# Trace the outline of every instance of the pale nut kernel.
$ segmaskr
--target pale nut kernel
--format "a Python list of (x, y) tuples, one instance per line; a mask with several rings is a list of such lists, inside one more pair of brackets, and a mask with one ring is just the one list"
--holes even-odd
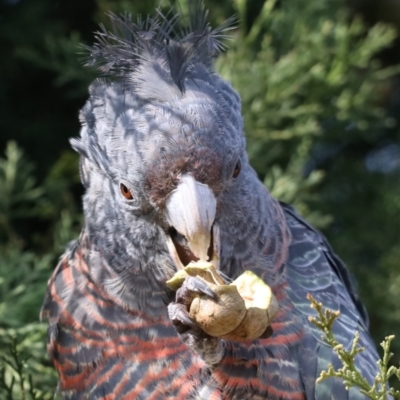
[(239, 293), (244, 300), (246, 305), (247, 312), (246, 316), (242, 322), (226, 339), (233, 340), (254, 340), (262, 335), (275, 317), (279, 309), (277, 300), (273, 294), (271, 289), (264, 281), (251, 271), (245, 271), (231, 284), (237, 286)]
[(255, 307), (251, 307), (247, 308), (246, 316), (236, 329), (229, 333), (224, 335), (220, 337), (227, 340), (235, 341), (239, 341), (254, 340), (258, 338), (265, 332), (267, 328), (271, 323), (278, 311), (278, 304), (274, 295), (268, 309)]
[(219, 337), (230, 332), (240, 325), (246, 315), (246, 309), (244, 301), (238, 292), (237, 287), (232, 285), (215, 285), (207, 282), (207, 285), (213, 290), (217, 297), (216, 301), (204, 295), (196, 297), (191, 303), (189, 316), (194, 319), (202, 330), (211, 336)]

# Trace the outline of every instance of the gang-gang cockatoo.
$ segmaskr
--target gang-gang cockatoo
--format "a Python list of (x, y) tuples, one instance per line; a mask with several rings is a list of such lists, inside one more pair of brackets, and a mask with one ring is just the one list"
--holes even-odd
[[(355, 331), (360, 331), (360, 344), (366, 350), (357, 356), (358, 367), (371, 383), (376, 372), (377, 353), (367, 330), (367, 319), (344, 266), (321, 235), (305, 222), (289, 207), (272, 198), (250, 165), (246, 154), (240, 98), (234, 89), (213, 70), (213, 60), (223, 47), (221, 42), (230, 23), (212, 30), (206, 21), (207, 13), (201, 5), (192, 10), (188, 29), (178, 30), (179, 15), (172, 11), (165, 15), (157, 11), (154, 17), (134, 22), (128, 17), (111, 15), (113, 29), (100, 31), (90, 52), (88, 64), (98, 66), (103, 75), (89, 87), (89, 99), (80, 114), (82, 128), (79, 138), (70, 141), (80, 156), (80, 172), (84, 189), (84, 226), (81, 234), (62, 257), (50, 280), (41, 316), (48, 321), (48, 352), (59, 375), (59, 389), (64, 399), (144, 400), (233, 399), (301, 400), (306, 399), (365, 399), (356, 389), (346, 390), (342, 381), (335, 378), (316, 384), (316, 379), (329, 363), (340, 365), (332, 349), (321, 340), (321, 333), (307, 319), (313, 312), (306, 297), (308, 292), (327, 307), (342, 312), (334, 327), (335, 336), (346, 346), (350, 345)], [(210, 336), (200, 329), (189, 315), (187, 302), (181, 300), (200, 293), (213, 299), (214, 292), (198, 277), (187, 277), (178, 295), (165, 284), (176, 271), (196, 260), (210, 261), (229, 282), (250, 269), (270, 286), (278, 301), (279, 311), (265, 335), (253, 341), (233, 341)]]

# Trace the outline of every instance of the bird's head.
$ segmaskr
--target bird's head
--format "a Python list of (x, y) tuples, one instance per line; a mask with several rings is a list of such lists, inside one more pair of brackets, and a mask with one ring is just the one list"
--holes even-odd
[[(175, 268), (181, 268), (196, 259), (209, 260), (218, 265), (220, 242), (218, 219), (228, 198), (241, 194), (241, 186), (251, 172), (245, 151), (240, 99), (229, 83), (223, 80), (212, 68), (213, 59), (222, 47), (221, 40), (230, 23), (212, 30), (206, 21), (206, 12), (200, 7), (191, 12), (189, 28), (176, 33), (178, 16), (172, 13), (165, 16), (158, 12), (157, 16), (134, 24), (128, 16), (118, 17), (111, 15), (113, 28), (111, 32), (104, 29), (97, 34), (97, 43), (90, 49), (89, 64), (97, 65), (106, 76), (94, 82), (90, 88), (90, 98), (81, 112), (82, 129), (80, 138), (71, 140), (72, 145), (81, 155), (81, 176), (86, 189), (84, 204), (86, 225), (93, 238), (113, 257), (117, 254), (130, 255), (131, 259), (147, 258), (147, 263), (156, 254), (166, 253), (173, 260)], [(120, 256), (118, 262), (129, 262), (128, 258)]]

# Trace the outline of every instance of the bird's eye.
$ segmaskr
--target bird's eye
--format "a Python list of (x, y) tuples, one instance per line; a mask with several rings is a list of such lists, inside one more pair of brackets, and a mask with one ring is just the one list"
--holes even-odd
[(238, 162), (236, 164), (235, 168), (233, 172), (233, 178), (235, 178), (239, 176), (241, 169), (241, 162), (239, 159)]
[(126, 199), (131, 200), (133, 199), (133, 196), (131, 192), (125, 185), (121, 183), (120, 186), (121, 193)]

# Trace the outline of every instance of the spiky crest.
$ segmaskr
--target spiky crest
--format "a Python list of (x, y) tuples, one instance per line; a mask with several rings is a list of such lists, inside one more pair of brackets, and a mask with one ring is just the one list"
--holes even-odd
[(100, 25), (101, 30), (95, 34), (96, 42), (93, 46), (84, 46), (89, 53), (85, 60), (85, 66), (96, 66), (105, 75), (111, 77), (125, 78), (132, 83), (131, 75), (143, 64), (157, 63), (168, 67), (172, 81), (183, 94), (185, 90), (184, 82), (194, 64), (203, 64), (206, 68), (210, 68), (213, 60), (225, 47), (222, 41), (227, 38), (226, 32), (234, 28), (235, 18), (231, 17), (218, 27), (213, 30), (207, 20), (208, 13), (202, 1), (195, 3), (189, 1), (188, 25), (184, 27), (182, 23), (182, 16), (172, 8), (165, 14), (158, 8), (154, 17), (148, 17), (144, 21), (140, 15), (134, 23), (130, 14), (123, 14), (119, 16), (112, 13), (107, 14), (111, 20), (111, 30), (107, 30), (104, 25)]

